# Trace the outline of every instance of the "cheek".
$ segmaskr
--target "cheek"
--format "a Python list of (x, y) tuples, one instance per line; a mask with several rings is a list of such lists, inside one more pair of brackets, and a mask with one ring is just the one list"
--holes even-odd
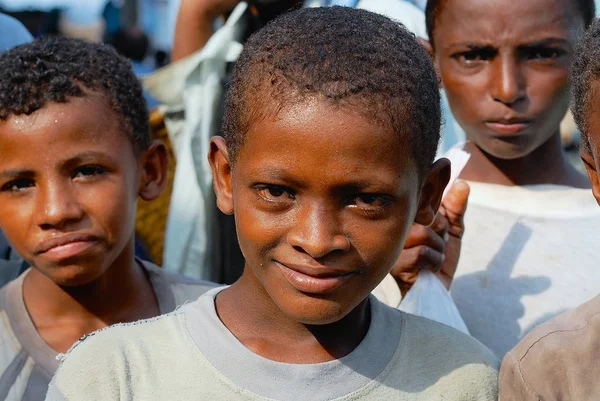
[(116, 180), (94, 186), (94, 188), (88, 190), (82, 189), (80, 193), (81, 202), (91, 219), (97, 224), (101, 226), (109, 236), (111, 241), (120, 242), (122, 237), (128, 237), (131, 232), (135, 229), (135, 213), (137, 200), (137, 196), (133, 194), (125, 180)]
[(566, 112), (568, 108), (570, 97), (570, 92), (568, 82), (568, 72), (565, 67), (544, 73), (531, 74), (528, 78), (529, 83), (528, 88), (529, 96), (532, 102), (532, 107), (536, 114), (546, 114), (549, 119), (556, 121), (560, 121)]
[(462, 125), (463, 123), (468, 125), (471, 119), (475, 118), (480, 114), (479, 109), (484, 103), (484, 99), (487, 92), (487, 85), (483, 70), (477, 74), (469, 75), (459, 74), (451, 71), (451, 72), (442, 73), (443, 89), (445, 90), (452, 113), (459, 121)]
[(353, 224), (351, 223), (346, 223), (347, 231), (351, 238), (352, 244), (366, 265), (371, 267), (379, 271), (387, 273), (399, 256), (403, 248), (408, 233), (414, 219), (414, 215), (411, 211), (411, 207), (407, 205), (406, 207), (396, 209), (393, 214), (393, 218), (380, 221), (361, 221)]
[(243, 191), (243, 193), (237, 193), (234, 197), (234, 208), (236, 228), (238, 238), (241, 250), (246, 260), (251, 261), (264, 257), (267, 252), (278, 244), (285, 236), (286, 227), (289, 223), (289, 216), (286, 214), (276, 214), (263, 212), (256, 207), (256, 200), (254, 195), (248, 191)]
[(2, 208), (0, 208), (0, 227), (8, 240), (20, 253), (25, 253), (24, 246), (28, 239), (32, 238), (29, 234), (32, 222), (31, 222), (33, 214), (35, 211), (35, 205), (32, 198), (28, 199), (2, 199)]

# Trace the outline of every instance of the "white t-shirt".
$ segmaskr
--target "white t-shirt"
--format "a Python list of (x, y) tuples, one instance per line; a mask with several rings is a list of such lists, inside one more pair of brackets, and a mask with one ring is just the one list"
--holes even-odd
[(600, 270), (597, 263), (597, 246), (600, 227), (600, 209), (590, 191), (562, 186), (544, 185), (515, 187), (469, 182), (471, 193), (465, 220), (465, 230), (460, 260), (452, 288), (452, 296), (471, 334), (501, 358), (528, 332), (538, 325), (563, 312), (576, 307), (597, 295), (600, 288)]
[(275, 362), (257, 355), (245, 347), (221, 322), (215, 310), (215, 296), (222, 289), (218, 288), (208, 292), (197, 300), (168, 315), (146, 321), (116, 326), (97, 332), (74, 347), (60, 367), (50, 386), (46, 401), (81, 400), (200, 400), (399, 400), (462, 400), (497, 400), (497, 359), (476, 340), (446, 326), (387, 307), (371, 296), (371, 324), (366, 336), (355, 350), (341, 359), (319, 364), (294, 364)]

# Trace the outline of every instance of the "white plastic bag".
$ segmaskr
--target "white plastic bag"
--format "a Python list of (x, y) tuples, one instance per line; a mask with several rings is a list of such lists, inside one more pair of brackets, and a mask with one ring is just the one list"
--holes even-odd
[(405, 312), (424, 317), (445, 324), (465, 333), (470, 334), (449, 292), (441, 281), (437, 277), (434, 273), (428, 270), (422, 270), (419, 275), (415, 283), (408, 292), (400, 304), (399, 309)]
[[(445, 324), (465, 333), (470, 334), (449, 292), (444, 285), (433, 272), (426, 270), (421, 270), (415, 283), (407, 293), (400, 303), (399, 309), (405, 312), (420, 316)], [(443, 196), (445, 197), (450, 187), (452, 186), (469, 159), (470, 155), (466, 152), (458, 148), (452, 148), (446, 156), (452, 162), (452, 169), (450, 181)]]

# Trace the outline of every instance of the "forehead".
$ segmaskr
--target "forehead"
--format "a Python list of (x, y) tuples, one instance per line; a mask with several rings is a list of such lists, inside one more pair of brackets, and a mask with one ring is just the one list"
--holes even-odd
[(337, 186), (349, 185), (356, 181), (385, 183), (389, 187), (397, 186), (401, 180), (418, 180), (417, 170), (406, 139), (402, 138), (390, 128), (371, 121), (354, 113), (336, 108), (319, 101), (311, 101), (306, 104), (297, 104), (280, 112), (276, 118), (266, 119), (253, 123), (248, 132), (236, 163), (236, 169), (241, 168), (250, 175), (267, 173), (280, 172), (286, 176), (309, 186)]
[(504, 41), (508, 44), (528, 43), (552, 37), (565, 38), (575, 40), (584, 27), (583, 15), (570, 0), (446, 0), (438, 17), (436, 25), (435, 38), (436, 46), (463, 40), (477, 41), (478, 43), (487, 42), (491, 44), (500, 44)]
[(44, 161), (57, 160), (67, 158), (73, 154), (91, 150), (113, 154), (122, 153), (128, 150), (133, 154), (133, 148), (125, 134), (121, 130), (118, 118), (101, 96), (95, 95), (91, 95), (80, 98), (71, 98), (65, 103), (50, 103), (30, 115), (12, 116), (7, 120), (0, 123), (0, 166), (8, 163), (33, 164)]

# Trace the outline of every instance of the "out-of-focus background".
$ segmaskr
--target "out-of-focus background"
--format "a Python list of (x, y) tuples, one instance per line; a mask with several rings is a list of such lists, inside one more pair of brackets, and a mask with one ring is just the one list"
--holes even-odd
[(173, 41), (176, 19), (180, 0), (0, 0), (0, 11), (19, 19), (35, 37), (51, 34), (61, 34), (96, 41), (103, 41), (120, 46), (119, 50), (133, 60), (137, 73), (142, 74), (149, 72), (168, 63)]

